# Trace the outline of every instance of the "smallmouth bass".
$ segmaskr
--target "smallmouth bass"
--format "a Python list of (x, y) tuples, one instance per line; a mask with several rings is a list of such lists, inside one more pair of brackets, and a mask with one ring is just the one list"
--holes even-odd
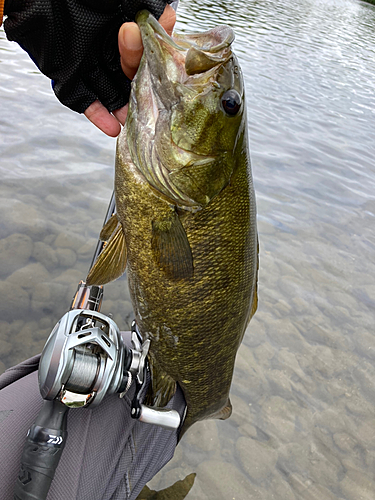
[(163, 407), (173, 394), (178, 383), (183, 390), (187, 405), (187, 412), (182, 432), (198, 420), (209, 418), (228, 418), (231, 412), (229, 394), (236, 354), (248, 323), (257, 308), (257, 280), (258, 258), (255, 200), (248, 147), (246, 111), (242, 73), (231, 47), (235, 35), (229, 26), (220, 26), (203, 33), (169, 36), (147, 10), (136, 15), (144, 46), (144, 53), (133, 83), (126, 123), (117, 143), (115, 186), (117, 214), (103, 228), (101, 238), (108, 241), (87, 279), (87, 284), (104, 284), (120, 276), (127, 266), (128, 279), (136, 320), (143, 339), (151, 339), (149, 358), (152, 373), (151, 404)]

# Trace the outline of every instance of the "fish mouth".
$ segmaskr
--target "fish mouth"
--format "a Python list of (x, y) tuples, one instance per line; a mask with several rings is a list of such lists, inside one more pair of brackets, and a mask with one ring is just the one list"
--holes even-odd
[(182, 93), (190, 87), (199, 92), (199, 85), (205, 85), (215, 77), (215, 70), (232, 57), (231, 45), (234, 40), (234, 33), (231, 27), (225, 25), (216, 27), (204, 33), (180, 35), (174, 34), (172, 38), (146, 9), (137, 13), (136, 20), (141, 32), (144, 54), (150, 69), (153, 87), (166, 109), (170, 109), (178, 100)]

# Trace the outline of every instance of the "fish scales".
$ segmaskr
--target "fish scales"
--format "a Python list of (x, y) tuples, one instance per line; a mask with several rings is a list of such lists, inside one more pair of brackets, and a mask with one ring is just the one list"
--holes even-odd
[[(175, 390), (176, 382), (182, 387), (188, 408), (183, 431), (196, 421), (207, 418), (227, 418), (230, 414), (229, 394), (236, 354), (248, 323), (255, 310), (258, 260), (255, 199), (251, 174), (242, 79), (235, 56), (229, 50), (231, 40), (230, 27), (214, 32), (212, 45), (207, 45), (211, 32), (187, 39), (180, 35), (173, 42), (148, 13), (143, 12), (137, 19), (141, 29), (145, 52), (133, 86), (127, 125), (118, 139), (115, 178), (117, 217), (126, 245), (128, 282), (137, 323), (143, 338), (151, 340), (149, 355), (152, 371), (151, 404), (164, 406)], [(195, 97), (186, 96), (183, 86), (190, 77), (181, 70), (181, 52), (187, 52), (193, 43), (196, 52), (203, 48), (202, 62), (189, 61), (197, 75), (187, 93), (197, 91), (204, 104), (199, 110), (201, 117), (197, 126), (190, 108), (184, 115), (184, 106), (190, 106)], [(150, 51), (162, 58), (160, 65), (164, 64), (165, 78), (169, 70), (173, 75), (167, 84), (169, 95), (159, 95), (163, 90), (152, 80), (153, 63), (150, 59)], [(162, 137), (164, 153), (172, 147), (177, 163), (168, 169), (151, 163), (157, 137)], [(241, 99), (240, 112), (226, 117), (221, 96), (233, 87), (238, 89)], [(88, 280), (106, 282), (106, 267), (98, 262), (101, 277)], [(221, 60), (210, 61), (212, 54), (219, 59), (216, 48), (221, 42), (224, 46)], [(171, 172), (178, 173), (176, 186), (170, 187)], [(183, 172), (192, 167), (191, 173), (180, 182), (179, 172)], [(181, 127), (189, 127), (189, 135), (181, 135)], [(208, 88), (212, 95), (208, 102), (203, 100)], [(213, 128), (221, 125), (216, 117), (220, 117), (222, 130), (217, 134)], [(163, 183), (163, 175), (170, 175), (167, 183)], [(168, 96), (173, 104), (168, 111)], [(208, 74), (208, 83), (201, 79)], [(182, 110), (179, 117), (176, 109)], [(112, 251), (109, 240), (108, 251)]]

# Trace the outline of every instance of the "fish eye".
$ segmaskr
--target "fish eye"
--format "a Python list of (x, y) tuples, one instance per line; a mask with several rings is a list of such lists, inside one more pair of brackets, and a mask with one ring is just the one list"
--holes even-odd
[(235, 116), (238, 112), (241, 106), (242, 101), (241, 97), (237, 91), (233, 89), (226, 91), (223, 95), (221, 100), (223, 108), (226, 113), (231, 116)]

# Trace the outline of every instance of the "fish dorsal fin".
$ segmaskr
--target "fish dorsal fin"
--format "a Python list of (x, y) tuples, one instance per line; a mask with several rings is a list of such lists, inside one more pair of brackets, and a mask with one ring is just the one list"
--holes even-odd
[(171, 279), (181, 279), (193, 277), (193, 258), (191, 248), (185, 231), (177, 213), (173, 211), (165, 218), (153, 221), (152, 226), (152, 249), (154, 257), (160, 269)]
[[(118, 223), (117, 226), (109, 239), (106, 245), (88, 274), (86, 281), (86, 285), (103, 285), (112, 281), (120, 277), (125, 271), (127, 260), (127, 254), (125, 238), (121, 224)], [(108, 230), (107, 223), (104, 227), (102, 231), (107, 235)], [(111, 224), (114, 222), (110, 219)]]
[(104, 241), (108, 241), (112, 235), (115, 231), (119, 222), (117, 215), (118, 214), (115, 214), (111, 216), (111, 217), (105, 224), (102, 229), (100, 233), (100, 240)]

